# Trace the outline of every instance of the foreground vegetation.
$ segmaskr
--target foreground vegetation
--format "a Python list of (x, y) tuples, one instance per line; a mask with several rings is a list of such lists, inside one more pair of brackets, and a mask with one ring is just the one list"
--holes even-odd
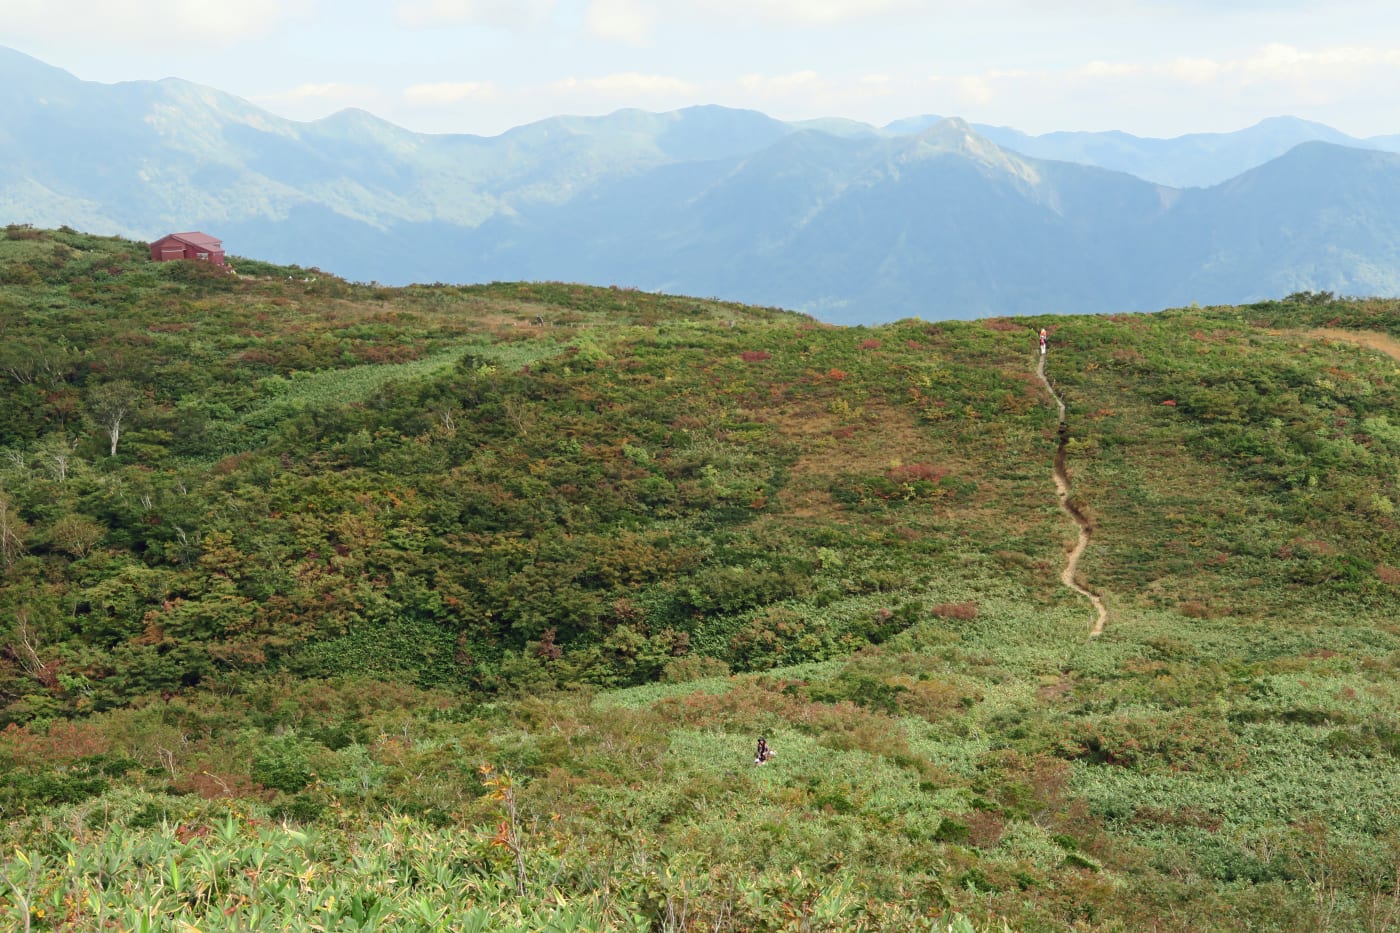
[[(1309, 294), (1249, 307), (838, 329), (776, 310), (548, 283), (386, 289), (240, 259), (235, 277), (196, 263), (149, 264), (139, 243), (11, 227), (0, 245), (0, 807), (5, 858), (0, 913), (25, 929), (638, 929), (1386, 930), (1400, 928), (1400, 724), (1396, 712), (1400, 370), (1394, 360), (1316, 330), (1400, 335), (1398, 305)], [(1069, 407), (1068, 460), (1076, 504), (1096, 526), (1080, 574), (1112, 610), (1106, 634), (1089, 640), (1090, 609), (1057, 579), (1075, 529), (1057, 508), (1050, 476), (1057, 414), (1034, 377), (1034, 331), (1051, 328), (1050, 376)], [(764, 769), (750, 764), (758, 734), (778, 753)]]

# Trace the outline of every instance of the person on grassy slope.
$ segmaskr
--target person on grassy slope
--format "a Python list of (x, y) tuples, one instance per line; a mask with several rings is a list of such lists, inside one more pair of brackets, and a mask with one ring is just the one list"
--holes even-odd
[(759, 737), (754, 763), (759, 766), (764, 764), (774, 756), (766, 741), (766, 737)]

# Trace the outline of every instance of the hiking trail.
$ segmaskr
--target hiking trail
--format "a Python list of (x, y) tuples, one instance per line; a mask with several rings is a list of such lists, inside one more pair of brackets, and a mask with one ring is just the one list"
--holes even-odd
[(1068, 432), (1066, 406), (1049, 382), (1045, 372), (1046, 355), (1042, 353), (1039, 357), (1037, 376), (1057, 405), (1059, 417), (1058, 442), (1054, 461), (1053, 476), (1060, 508), (1073, 519), (1078, 528), (1078, 539), (1068, 555), (1067, 562), (1060, 576), (1062, 584), (1089, 600), (1096, 613), (1096, 620), (1088, 635), (1092, 638), (1102, 634), (1109, 615), (1103, 600), (1098, 595), (1077, 582), (1079, 561), (1089, 543), (1093, 530), (1092, 522), (1070, 501), (1070, 482), (1066, 466)]

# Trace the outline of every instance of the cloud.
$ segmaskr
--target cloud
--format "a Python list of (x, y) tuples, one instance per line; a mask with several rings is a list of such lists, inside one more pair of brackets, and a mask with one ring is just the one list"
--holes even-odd
[[(976, 74), (932, 75), (928, 79), (934, 86), (949, 94), (958, 108), (969, 106), (982, 107), (1008, 95), (1017, 93), (1025, 87), (1038, 85), (1047, 76), (1031, 71), (1021, 70), (995, 69)], [(1102, 71), (1102, 63), (1092, 63), (1095, 72)]]
[(1072, 68), (1032, 70), (989, 70), (981, 73), (931, 75), (930, 82), (959, 88), (968, 99), (985, 101), (994, 96), (997, 85), (1091, 86), (1097, 84), (1108, 86), (1131, 80), (1232, 90), (1254, 85), (1269, 85), (1322, 88), (1378, 80), (1384, 75), (1392, 84), (1400, 78), (1400, 49), (1369, 47), (1329, 47), (1307, 50), (1284, 44), (1269, 44), (1243, 56), (1231, 58), (1181, 57), (1158, 63), (1119, 62), (1094, 60)]
[(651, 7), (636, 0), (591, 0), (585, 18), (589, 30), (596, 36), (633, 45), (642, 45), (649, 39), (655, 16)]
[(610, 97), (660, 97), (668, 95), (693, 95), (699, 88), (691, 82), (669, 76), (629, 72), (590, 78), (569, 77), (549, 85), (555, 92), (568, 93), (599, 94)]
[(918, 10), (922, 4), (917, 0), (692, 0), (701, 11), (731, 19), (760, 19), (781, 24), (810, 25), (832, 25), (856, 19), (862, 19), (910, 10)]
[(1179, 58), (1156, 70), (1169, 77), (1188, 84), (1208, 84), (1218, 80), (1222, 72), (1222, 65), (1214, 60), (1202, 58)]
[(804, 70), (797, 72), (781, 75), (748, 74), (739, 78), (737, 84), (741, 90), (760, 98), (771, 98), (807, 94), (825, 89), (827, 83), (813, 70)]
[(446, 105), (465, 100), (482, 100), (494, 98), (499, 90), (493, 82), (441, 82), (443, 83), (417, 84), (404, 89), (402, 96), (411, 103), (418, 105)]
[(808, 69), (780, 74), (753, 73), (711, 85), (711, 99), (729, 106), (759, 109), (784, 119), (807, 119), (860, 114), (862, 119), (870, 120), (877, 111), (882, 121), (907, 116), (909, 112), (900, 101), (919, 100), (927, 97), (927, 85), (900, 75), (880, 72), (840, 76)]
[(379, 89), (367, 86), (333, 82), (307, 83), (274, 92), (250, 96), (249, 101), (289, 119), (298, 120), (317, 119), (335, 111), (350, 107), (356, 107), (374, 112), (384, 103), (384, 96)]
[(237, 3), (173, 4), (155, 8), (128, 0), (72, 0), (56, 6), (51, 0), (4, 0), (4, 29), (7, 34), (30, 38), (53, 39), (81, 38), (130, 43), (143, 48), (159, 48), (171, 45), (227, 46), (266, 34), (289, 23), (308, 18), (314, 7), (312, 0), (241, 0)]
[(1031, 133), (1070, 129), (1113, 128), (1156, 136), (1172, 133), (1232, 130), (1270, 116), (1288, 113), (1337, 125), (1343, 114), (1353, 116), (1364, 133), (1378, 133), (1376, 113), (1400, 113), (1389, 90), (1400, 85), (1400, 49), (1380, 45), (1320, 45), (1309, 47), (1279, 43), (1241, 49), (1233, 54), (1164, 56), (1159, 60), (1133, 58), (1121, 61), (1098, 59), (1028, 70), (951, 70), (927, 77), (919, 95), (907, 94), (903, 98), (926, 100), (933, 111), (963, 115), (978, 122), (1005, 123)]
[(259, 99), (300, 100), (342, 100), (351, 99), (364, 93), (366, 89), (346, 84), (330, 82), (328, 83), (308, 83), (270, 95), (266, 95)]
[(555, 10), (555, 0), (399, 0), (393, 15), (401, 24), (414, 28), (428, 28), (443, 25), (473, 24), (508, 29), (529, 29), (548, 23)]
[(1306, 50), (1283, 44), (1270, 44), (1246, 59), (1222, 65), (1226, 71), (1236, 73), (1249, 80), (1303, 81), (1318, 80), (1356, 80), (1376, 71), (1395, 72), (1400, 66), (1400, 49), (1348, 46)]
[(1140, 65), (1120, 62), (1110, 62), (1097, 60), (1088, 62), (1076, 69), (1080, 75), (1091, 78), (1106, 78), (1123, 77), (1140, 73), (1142, 69)]

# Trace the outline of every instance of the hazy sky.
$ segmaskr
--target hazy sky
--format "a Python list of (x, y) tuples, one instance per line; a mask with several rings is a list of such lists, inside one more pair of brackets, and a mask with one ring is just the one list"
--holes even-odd
[(661, 111), (702, 103), (752, 108), (786, 120), (838, 115), (878, 124), (906, 116), (935, 113), (1031, 131), (1121, 129), (1144, 137), (1235, 130), (1276, 114), (1306, 117), (1360, 137), (1400, 133), (1400, 4), (1392, 0), (764, 0), (242, 0), (161, 4), (117, 0), (0, 0), (0, 43), (90, 80), (106, 83), (177, 76), (231, 93), (288, 118), (315, 119), (346, 107), (359, 107), (415, 131), (490, 134), (556, 114), (603, 114), (626, 106)]

